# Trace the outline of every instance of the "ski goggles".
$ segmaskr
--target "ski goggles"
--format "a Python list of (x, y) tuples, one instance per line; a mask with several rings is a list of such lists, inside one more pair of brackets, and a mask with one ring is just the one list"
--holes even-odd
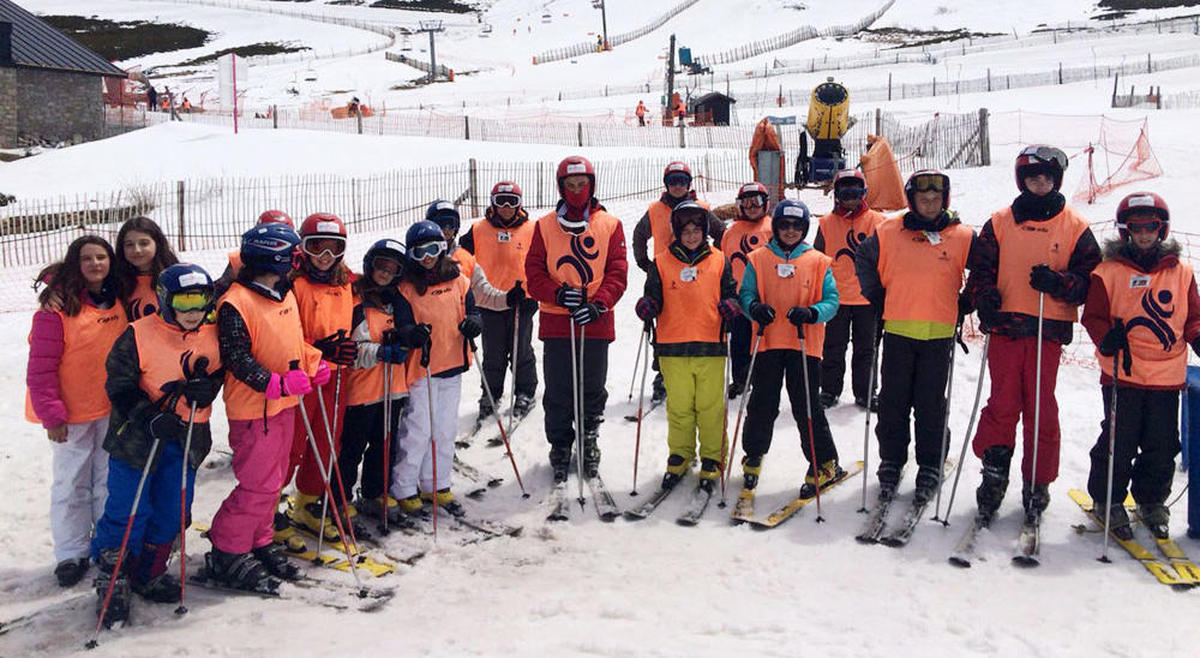
[(169, 303), (172, 309), (177, 312), (186, 312), (207, 310), (211, 306), (213, 299), (212, 295), (205, 291), (197, 290), (178, 292), (171, 296)]
[(857, 201), (863, 199), (866, 193), (866, 189), (856, 185), (850, 185), (836, 189), (834, 195), (837, 200), (842, 202)]
[(765, 200), (761, 194), (756, 193), (749, 196), (739, 198), (738, 203), (745, 207), (765, 207)]
[(519, 208), (522, 203), (522, 199), (519, 195), (507, 193), (499, 193), (492, 196), (491, 201), (493, 206), (500, 207)]
[(938, 174), (924, 174), (914, 178), (912, 181), (913, 189), (917, 192), (924, 192), (931, 191), (944, 192), (948, 181), (944, 175)]
[(686, 174), (680, 173), (671, 173), (664, 180), (666, 186), (688, 186), (692, 183), (692, 178)]
[(1048, 164), (1055, 163), (1060, 171), (1065, 171), (1068, 165), (1068, 159), (1065, 153), (1059, 149), (1051, 146), (1040, 145), (1027, 147), (1020, 153), (1017, 159), (1017, 167), (1042, 163)]
[(773, 221), (773, 226), (780, 231), (791, 230), (802, 231), (805, 229), (803, 220), (787, 218), (786, 217)]
[(439, 256), (447, 250), (447, 244), (445, 241), (433, 241), (409, 248), (408, 254), (417, 261)]
[(1163, 221), (1156, 219), (1151, 220), (1141, 220), (1127, 221), (1124, 228), (1131, 233), (1159, 232), (1163, 225)]
[(402, 264), (397, 260), (393, 258), (385, 256), (375, 256), (371, 261), (371, 269), (380, 271), (393, 276), (402, 270)]
[(305, 237), (301, 244), (301, 247), (304, 253), (311, 257), (317, 257), (327, 254), (331, 257), (335, 258), (340, 257), (344, 254), (346, 245), (345, 238), (339, 237), (321, 236), (319, 237)]

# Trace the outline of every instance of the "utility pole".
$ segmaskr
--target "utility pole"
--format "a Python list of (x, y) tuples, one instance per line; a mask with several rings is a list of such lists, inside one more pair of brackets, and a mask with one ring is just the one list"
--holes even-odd
[(442, 20), (424, 20), (419, 22), (420, 27), (419, 31), (429, 33), (430, 70), (428, 80), (431, 84), (435, 81), (437, 68), (435, 49), (435, 33), (444, 31)]
[(667, 80), (666, 113), (673, 118), (674, 108), (672, 103), (674, 92), (675, 45), (676, 41), (676, 35), (671, 33), (669, 43), (669, 49), (667, 75)]
[(607, 32), (606, 9), (606, 5), (605, 0), (600, 0), (599, 5), (602, 16), (602, 27), (604, 48), (607, 50), (609, 47)]

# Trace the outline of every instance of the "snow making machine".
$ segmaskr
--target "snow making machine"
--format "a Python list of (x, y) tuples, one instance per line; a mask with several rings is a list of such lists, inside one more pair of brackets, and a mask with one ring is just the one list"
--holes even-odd
[[(849, 114), (849, 92), (842, 84), (835, 82), (833, 77), (828, 77), (825, 82), (819, 84), (812, 90), (805, 130), (800, 135), (800, 147), (795, 167), (794, 184), (798, 187), (828, 187), (837, 171), (845, 168), (846, 162), (841, 140), (854, 124), (854, 119)], [(809, 155), (808, 140), (810, 136), (813, 143), (811, 156)]]

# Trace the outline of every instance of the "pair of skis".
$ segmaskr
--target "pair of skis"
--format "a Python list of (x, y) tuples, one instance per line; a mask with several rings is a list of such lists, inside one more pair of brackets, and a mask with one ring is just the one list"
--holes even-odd
[[(767, 529), (776, 527), (789, 519), (809, 504), (816, 500), (816, 496), (804, 496), (799, 494), (794, 498), (784, 503), (762, 519), (754, 517), (754, 490), (743, 490), (739, 495), (731, 515), (731, 523), (736, 524), (747, 523), (756, 528)], [(819, 489), (822, 494), (863, 471), (864, 465), (863, 461), (857, 461), (848, 469), (844, 471), (837, 477), (824, 483)]]
[[(951, 565), (963, 568), (970, 568), (977, 555), (977, 544), (980, 533), (990, 527), (995, 518), (988, 515), (976, 514), (956, 545), (948, 560)], [(1024, 519), (1012, 559), (1013, 565), (1023, 567), (1035, 567), (1040, 565), (1040, 516), (1035, 519)]]
[[(676, 519), (677, 524), (688, 527), (697, 525), (703, 516), (713, 496), (713, 490), (698, 485), (694, 489), (685, 509)], [(681, 479), (672, 486), (667, 488), (660, 487), (645, 503), (624, 513), (626, 520), (633, 521), (643, 520), (647, 518), (676, 490), (682, 488), (683, 480)]]
[[(473, 422), (472, 428), (455, 441), (456, 448), (463, 449), (469, 448), (472, 444), (474, 439), (482, 430), (487, 421), (496, 414), (492, 413), (482, 417), (477, 417)], [(513, 420), (511, 425), (504, 429), (510, 439), (523, 420), (528, 416), (530, 409), (523, 414), (519, 414), (514, 411), (511, 413)], [(494, 436), (489, 437), (486, 443), (487, 447), (500, 447), (504, 445), (503, 438), (498, 431)]]
[[(590, 491), (596, 512), (601, 521), (611, 522), (621, 515), (621, 510), (598, 474), (594, 477), (584, 479), (585, 483)], [(569, 496), (567, 481), (562, 481), (554, 485), (547, 500), (550, 511), (546, 520), (553, 522), (560, 522), (569, 520), (571, 511), (571, 505), (577, 501)], [(583, 501), (577, 502), (582, 505)]]
[[(896, 548), (904, 547), (909, 543), (927, 508), (935, 499), (936, 491), (928, 497), (922, 500), (914, 497), (900, 522), (887, 534), (889, 514), (894, 505), (896, 499), (895, 495), (879, 499), (869, 513), (868, 520), (856, 538), (859, 543), (870, 544), (881, 544)], [(943, 464), (942, 482), (944, 483), (957, 461), (950, 457)], [(900, 477), (903, 479), (903, 469)]]

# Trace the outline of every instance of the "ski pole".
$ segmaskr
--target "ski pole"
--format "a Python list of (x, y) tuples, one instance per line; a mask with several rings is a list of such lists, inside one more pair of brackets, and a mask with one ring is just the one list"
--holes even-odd
[[(946, 389), (945, 408), (942, 428), (941, 445), (935, 512), (932, 518), (933, 521), (940, 521), (945, 526), (949, 526), (948, 515), (944, 518), (939, 519), (942, 493), (942, 487), (944, 480), (945, 461), (947, 456), (949, 445), (949, 421), (952, 397), (956, 356), (956, 340), (961, 340), (962, 320), (961, 317), (956, 326), (954, 336), (951, 337), (949, 348), (949, 360)], [(964, 450), (969, 439), (969, 435), (964, 435)]]
[[(339, 465), (337, 459), (337, 451), (324, 398), (322, 386), (316, 393), (319, 408), (326, 431), (329, 448), (329, 461), (325, 477), (326, 481), (332, 483), (335, 476), (344, 512), (343, 516), (349, 535), (342, 534), (343, 542), (348, 541), (358, 555), (357, 541), (351, 518), (349, 514), (349, 502), (345, 494), (345, 490)], [(327, 490), (323, 499), (321, 531), (318, 538), (319, 546), (324, 536), (324, 523), (328, 504), (333, 501), (333, 489), (331, 485)], [(340, 381), (340, 364), (335, 375)], [(335, 396), (337, 391), (337, 384), (335, 384)], [(319, 552), (315, 560), (319, 560)]]
[(722, 483), (722, 503), (725, 503), (725, 494), (729, 471), (727, 467), (732, 461), (736, 453), (737, 444), (740, 427), (750, 390), (750, 384), (760, 342), (765, 331), (766, 325), (760, 325), (752, 347), (750, 361), (745, 379), (745, 383), (739, 402), (739, 408), (736, 420), (728, 458), (723, 454), (722, 471), (724, 475)]
[[(515, 462), (515, 458), (511, 449), (507, 433), (502, 420), (497, 413), (496, 419), (502, 439), (515, 474), (517, 481), (522, 492), (522, 498), (529, 498), (530, 494), (525, 490), (519, 470)], [(483, 369), (482, 363), (478, 357), (476, 346), (473, 339), (468, 341), (472, 356), (474, 357), (478, 368), (486, 397), (494, 410), (496, 407), (496, 402), (486, 378), (486, 374)]]
[[(85, 648), (90, 649), (98, 646), (98, 637), (111, 601), (118, 575), (120, 571), (126, 551), (133, 524), (144, 488), (156, 455), (159, 444), (159, 440), (156, 436), (153, 441), (137, 487), (130, 515), (127, 521), (122, 541), (118, 551), (118, 555), (110, 579), (92, 638), (85, 644)], [(186, 454), (184, 458), (186, 464)]]
[[(721, 450), (723, 463), (729, 443), (728, 426), (728, 392), (730, 381), (732, 377), (731, 340), (731, 332), (725, 332), (724, 340), (726, 351), (722, 400), (723, 407), (722, 420), (722, 441)], [(722, 489), (724, 495), (724, 480), (723, 473), (720, 473)], [(718, 507), (724, 508), (726, 504), (723, 498), (719, 503)], [(721, 468), (725, 469), (725, 464), (721, 463)]]
[[(870, 433), (872, 414), (871, 408), (876, 398), (875, 390), (878, 376), (882, 335), (882, 329), (876, 321), (877, 334), (874, 338), (872, 349), (872, 364), (865, 419), (863, 441), (863, 467), (864, 473), (869, 471)], [(867, 500), (867, 479), (865, 476), (862, 480), (862, 495), (859, 513), (868, 513)]]
[[(363, 586), (355, 565), (356, 561), (355, 556), (351, 554), (351, 546), (344, 540), (347, 536), (341, 516), (336, 506), (332, 506), (333, 518), (340, 535), (343, 539), (342, 544), (350, 570), (358, 588), (360, 598), (367, 596), (367, 589)], [(299, 411), (306, 433), (310, 449), (312, 450), (321, 472), (326, 472), (323, 461), (320, 457), (314, 432), (307, 414), (304, 396), (297, 396)], [(325, 478), (323, 482), (327, 499), (332, 497), (329, 478)], [(299, 369), (299, 360), (291, 360), (290, 369), (294, 370)], [(323, 537), (323, 531), (318, 537)]]
[(806, 417), (811, 458), (810, 465), (813, 474), (817, 511), (816, 523), (825, 522), (821, 512), (821, 500), (820, 491), (821, 487), (820, 476), (820, 465), (815, 448), (815, 438), (813, 426), (813, 417), (808, 365), (807, 360), (806, 341), (804, 335), (803, 327), (797, 327), (800, 343), (802, 372), (805, 384), (805, 395)]
[[(584, 474), (583, 460), (584, 432), (583, 428), (584, 404), (584, 393), (582, 389), (584, 373), (583, 362), (584, 343), (585, 337), (585, 326), (580, 325), (579, 329), (578, 350), (578, 362), (576, 370), (578, 376), (574, 385), (576, 396), (575, 426), (577, 438), (577, 468), (579, 493), (578, 502), (582, 510), (586, 504), (583, 492), (583, 484)], [(575, 326), (574, 319), (572, 319), (572, 330)]]
[[(1108, 550), (1111, 526), (1111, 513), (1114, 483), (1113, 478), (1117, 412), (1117, 400), (1119, 377), (1119, 357), (1122, 350), (1118, 349), (1113, 355), (1113, 380), (1108, 422), (1109, 422), (1108, 431), (1109, 436), (1108, 447), (1107, 484), (1104, 524), (1104, 539), (1102, 553), (1098, 560), (1104, 563), (1109, 563)], [(1119, 318), (1114, 321), (1120, 322)]]
[[(640, 440), (644, 410), (644, 391), (649, 361), (643, 363), (639, 393), (639, 400), (636, 431), (635, 436), (635, 449), (633, 469), (633, 489), (629, 495), (633, 496), (639, 495), (636, 488), (640, 451)], [(646, 322), (639, 343), (638, 352), (639, 358), (643, 344), (649, 343), (651, 334), (651, 322)], [(636, 373), (637, 358), (635, 359), (635, 377)]]
[(393, 434), (392, 407), (391, 391), (392, 385), (392, 362), (386, 362), (383, 369), (383, 412), (382, 481), (383, 489), (381, 505), (382, 510), (380, 530), (383, 535), (390, 534), (389, 523), (389, 479), (391, 467), (391, 460), (390, 450)]
[(963, 466), (967, 449), (970, 442), (980, 406), (984, 375), (986, 371), (988, 354), (990, 342), (990, 333), (985, 338), (981, 356), (981, 361), (974, 401), (958, 463), (956, 468), (955, 477), (949, 500), (947, 504), (946, 517), (950, 516)]
[[(180, 510), (180, 569), (181, 573), (180, 586), (180, 597), (179, 604), (175, 611), (177, 615), (187, 614), (186, 597), (187, 569), (186, 560), (187, 496), (187, 476), (189, 464), (189, 457), (197, 402), (191, 401), (188, 423), (183, 452), (181, 469)], [(200, 357), (197, 361), (196, 371), (204, 372), (199, 363), (206, 362), (205, 357)]]
[(643, 347), (645, 343), (644, 340), (639, 341), (630, 382), (629, 392), (627, 400), (632, 402), (634, 387), (637, 380), (637, 372), (638, 366), (641, 361)]
[(1034, 423), (1032, 443), (1032, 457), (1030, 481), (1030, 487), (1031, 501), (1037, 481), (1037, 471), (1039, 447), (1042, 380), (1043, 330), (1045, 292), (1039, 291), (1038, 301), (1037, 334), (1035, 378)]

